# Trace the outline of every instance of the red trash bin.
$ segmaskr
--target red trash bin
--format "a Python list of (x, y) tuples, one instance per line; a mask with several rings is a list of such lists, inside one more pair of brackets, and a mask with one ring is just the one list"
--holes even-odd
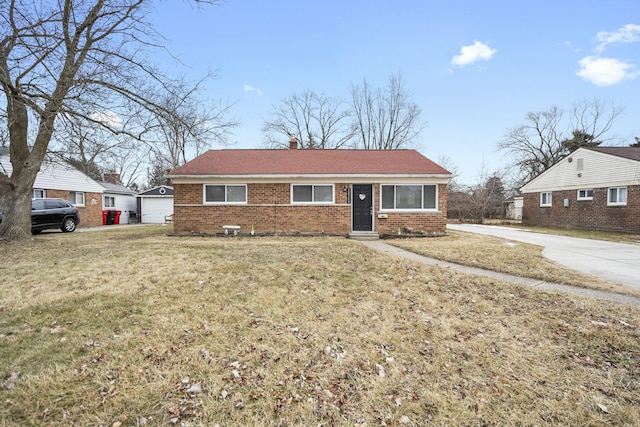
[(107, 223), (108, 210), (103, 210), (102, 213), (102, 225), (106, 225)]
[(122, 211), (120, 210), (116, 210), (115, 213), (114, 224), (119, 224), (119, 222), (120, 216)]

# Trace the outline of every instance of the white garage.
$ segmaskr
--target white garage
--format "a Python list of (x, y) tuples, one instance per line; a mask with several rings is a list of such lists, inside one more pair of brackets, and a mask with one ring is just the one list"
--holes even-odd
[(173, 214), (173, 196), (174, 192), (172, 187), (162, 185), (142, 192), (137, 195), (138, 210), (139, 216), (139, 221), (143, 223), (165, 223), (165, 218)]

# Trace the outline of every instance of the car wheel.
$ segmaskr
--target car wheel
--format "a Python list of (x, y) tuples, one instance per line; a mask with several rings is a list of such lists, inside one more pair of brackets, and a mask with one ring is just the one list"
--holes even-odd
[(73, 232), (76, 228), (76, 223), (74, 219), (72, 218), (66, 218), (63, 223), (61, 229), (64, 232)]

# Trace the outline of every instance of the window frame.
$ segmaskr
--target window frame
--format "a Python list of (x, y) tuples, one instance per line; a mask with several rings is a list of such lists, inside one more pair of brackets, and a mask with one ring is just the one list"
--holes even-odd
[[(237, 184), (231, 183), (219, 184), (203, 184), (203, 205), (246, 205), (248, 197), (247, 184)], [(224, 187), (225, 201), (207, 201), (207, 187)], [(244, 201), (228, 201), (228, 197), (229, 195), (228, 191), (228, 187), (244, 187)]]
[(46, 198), (46, 189), (37, 188), (33, 188), (32, 191), (32, 197), (33, 199), (37, 199)]
[[(399, 183), (395, 184), (380, 184), (380, 212), (438, 212), (439, 200), (439, 188), (438, 184), (407, 183)], [(404, 208), (398, 208), (398, 187), (410, 187), (416, 186), (420, 188), (420, 207)], [(384, 201), (385, 187), (393, 187), (393, 207), (385, 207)], [(433, 199), (434, 207), (425, 207), (425, 187), (433, 187), (434, 201)]]
[[(586, 201), (593, 200), (594, 189), (580, 189), (578, 190), (577, 191), (577, 200), (580, 201)], [(584, 192), (585, 196), (581, 196), (580, 192)], [(589, 197), (588, 192), (592, 193)]]
[[(75, 206), (85, 206), (86, 201), (86, 197), (85, 192), (79, 191), (70, 191), (69, 194), (69, 201)], [(81, 195), (81, 203), (78, 203), (78, 196)]]
[[(104, 195), (103, 206), (105, 208), (115, 208), (115, 196), (109, 195)], [(112, 202), (111, 204), (107, 203), (108, 200), (111, 200)]]
[[(320, 205), (335, 204), (336, 195), (335, 190), (335, 184), (331, 183), (290, 183), (290, 201), (292, 205)], [(309, 185), (311, 188), (311, 201), (298, 201), (294, 200), (294, 187), (308, 187)], [(330, 187), (331, 191), (331, 200), (329, 201), (325, 200), (317, 201), (315, 199), (316, 194), (315, 189), (317, 187)]]
[[(609, 187), (607, 190), (607, 206), (625, 206), (627, 205), (628, 197), (628, 190), (626, 186), (622, 187)], [(615, 189), (616, 195), (616, 201), (614, 202), (611, 201), (611, 191)], [(620, 190), (624, 190), (624, 201), (620, 203)]]
[[(552, 207), (553, 197), (553, 192), (540, 192), (540, 207)], [(548, 198), (543, 196), (548, 195)], [(548, 199), (549, 200), (544, 200), (544, 199)]]

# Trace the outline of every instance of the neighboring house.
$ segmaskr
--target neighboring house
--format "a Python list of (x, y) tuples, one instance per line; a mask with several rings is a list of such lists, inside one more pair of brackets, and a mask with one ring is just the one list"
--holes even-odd
[(172, 186), (161, 185), (142, 192), (137, 195), (137, 212), (139, 215), (139, 221), (143, 223), (165, 223), (165, 219), (173, 214), (174, 208), (174, 190)]
[[(135, 217), (136, 205), (136, 192), (125, 187), (120, 184), (119, 179), (115, 183), (103, 181), (98, 183), (104, 188), (103, 197), (103, 210), (111, 210), (120, 211), (119, 220), (119, 224), (126, 224), (133, 221), (136, 218), (130, 218), (131, 214)], [(107, 179), (106, 174), (104, 179)]]
[(505, 202), (505, 215), (506, 219), (516, 220), (521, 221), (523, 215), (524, 197), (519, 194), (515, 194), (507, 199)]
[[(102, 224), (102, 197), (104, 189), (101, 185), (56, 155), (48, 154), (44, 160), (34, 182), (32, 198), (60, 198), (71, 201), (78, 208), (80, 219), (79, 227), (97, 226)], [(0, 167), (3, 172), (10, 176), (12, 171), (9, 155), (0, 155)]]
[(578, 149), (521, 188), (524, 197), (523, 220), (524, 225), (536, 225), (553, 227), (640, 233), (640, 147), (596, 147)]
[(447, 182), (452, 174), (414, 150), (297, 150), (294, 140), (289, 150), (211, 150), (171, 172), (169, 176), (174, 184), (174, 231), (178, 233), (221, 233), (224, 226), (240, 226), (242, 234), (248, 234), (252, 230), (257, 234), (297, 234), (301, 233), (343, 235), (353, 234), (372, 235), (388, 235), (407, 232), (433, 234), (446, 233)]

